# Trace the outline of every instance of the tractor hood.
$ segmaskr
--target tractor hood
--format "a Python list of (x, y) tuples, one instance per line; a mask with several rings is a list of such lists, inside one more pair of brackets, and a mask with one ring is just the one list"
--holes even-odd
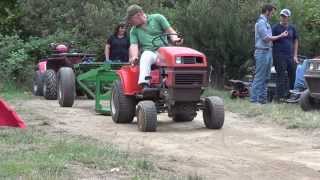
[(159, 61), (158, 63), (163, 66), (207, 66), (207, 61), (206, 56), (202, 53), (193, 49), (186, 47), (162, 47), (158, 49)]
[(164, 53), (171, 56), (204, 56), (203, 53), (200, 52), (196, 50), (186, 47), (162, 47), (158, 50), (160, 53)]

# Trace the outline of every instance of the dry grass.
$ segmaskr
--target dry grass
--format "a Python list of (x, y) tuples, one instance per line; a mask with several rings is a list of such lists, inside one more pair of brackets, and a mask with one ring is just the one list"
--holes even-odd
[[(148, 179), (170, 179), (174, 180), (179, 179), (204, 179), (199, 176), (192, 176), (168, 173), (157, 168), (152, 157), (147, 157), (143, 154), (132, 154), (122, 151), (115, 145), (104, 143), (91, 138), (75, 136), (61, 132), (52, 130), (48, 131), (47, 128), (52, 128), (45, 118), (30, 112), (28, 108), (20, 107), (16, 110), (29, 124), (28, 128), (24, 130), (9, 128), (0, 128), (0, 179), (77, 179), (81, 178), (92, 179), (131, 179), (135, 180)], [(3, 97), (13, 105), (23, 100), (31, 99), (30, 93), (25, 93), (22, 91), (11, 88), (4, 91), (0, 92), (0, 96)]]
[(206, 96), (213, 95), (219, 96), (224, 99), (226, 110), (243, 115), (245, 117), (254, 118), (260, 121), (273, 121), (279, 124), (284, 125), (288, 128), (312, 128), (312, 129), (320, 127), (320, 111), (316, 111), (306, 112), (302, 111), (299, 104), (287, 104), (283, 103), (283, 104), (272, 103), (264, 105), (258, 105), (250, 103), (247, 99), (230, 99), (229, 92), (213, 90), (214, 89), (208, 89), (205, 94)]
[(37, 179), (43, 177), (50, 179), (76, 179), (77, 175), (73, 173), (69, 167), (73, 166), (75, 164), (82, 166), (84, 168), (95, 171), (99, 171), (102, 177), (111, 175), (111, 169), (118, 169), (116, 173), (119, 171), (120, 175), (129, 178), (144, 179), (150, 177), (154, 170), (153, 163), (147, 160), (133, 157), (127, 153), (119, 150), (118, 148), (110, 144), (104, 144), (95, 140), (83, 137), (72, 137), (69, 135), (51, 136), (36, 128), (30, 127), (26, 130), (10, 129), (0, 129), (0, 150), (1, 154), (0, 159), (0, 179), (14, 179), (18, 178), (27, 179)]

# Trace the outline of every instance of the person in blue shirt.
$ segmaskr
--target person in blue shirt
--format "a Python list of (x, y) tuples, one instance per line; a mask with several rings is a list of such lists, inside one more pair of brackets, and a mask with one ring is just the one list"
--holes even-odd
[[(291, 11), (288, 9), (283, 9), (280, 13), (280, 23), (273, 26), (272, 31), (273, 35), (279, 35), (284, 31), (288, 31), (288, 36), (284, 38), (279, 39), (273, 42), (273, 60), (276, 72), (277, 72), (276, 79), (276, 92), (277, 98), (276, 100), (280, 101), (285, 99), (289, 94), (289, 90), (294, 88), (295, 74), (295, 63), (299, 64), (298, 59), (298, 35), (297, 31), (295, 27), (289, 23), (289, 18), (291, 15)], [(285, 88), (288, 87), (287, 81), (285, 81), (285, 71), (288, 75), (289, 85), (289, 89)]]
[(251, 86), (250, 98), (250, 102), (255, 103), (265, 104), (267, 101), (267, 83), (270, 78), (270, 74), (272, 63), (272, 41), (274, 41), (286, 37), (289, 33), (286, 31), (284, 31), (278, 35), (274, 36), (272, 34), (272, 29), (269, 23), (269, 19), (272, 17), (273, 13), (276, 8), (272, 4), (267, 4), (262, 7), (262, 13), (258, 19), (255, 25), (255, 51), (254, 55), (255, 59), (255, 74), (254, 79)]
[(307, 65), (309, 60), (307, 59), (306, 59), (302, 62), (301, 62), (297, 65), (294, 86), (293, 90), (291, 91), (289, 99), (286, 100), (287, 103), (295, 103), (299, 102), (300, 96), (303, 91), (307, 88), (306, 85), (304, 75), (307, 69)]

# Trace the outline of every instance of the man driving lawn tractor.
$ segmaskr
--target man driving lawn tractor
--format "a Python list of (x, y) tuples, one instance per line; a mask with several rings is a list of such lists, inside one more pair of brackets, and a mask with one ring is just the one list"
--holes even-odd
[[(139, 52), (142, 52), (140, 59), (140, 71), (138, 83), (143, 89), (149, 87), (149, 81), (146, 77), (150, 76), (151, 69), (151, 65), (156, 62), (157, 55), (156, 53), (157, 47), (154, 47), (152, 40), (160, 34), (166, 33), (173, 34), (177, 34), (175, 30), (172, 28), (167, 20), (163, 15), (159, 14), (145, 14), (143, 10), (140, 6), (136, 5), (132, 5), (127, 8), (127, 14), (126, 18), (127, 22), (133, 26), (130, 32), (130, 37), (129, 60), (132, 65), (138, 62)], [(177, 45), (182, 44), (182, 40), (176, 35), (170, 35), (171, 41)], [(153, 43), (160, 47), (164, 45), (160, 39), (156, 39), (159, 40)], [(141, 50), (138, 49), (141, 48)]]
[[(138, 129), (143, 132), (156, 132), (158, 119), (156, 114), (165, 113), (175, 122), (186, 122), (193, 121), (197, 114), (201, 109), (204, 125), (209, 129), (221, 129), (224, 123), (224, 104), (222, 99), (216, 96), (202, 97), (205, 88), (208, 87), (208, 60), (204, 54), (192, 48), (184, 47), (168, 46), (168, 38), (177, 45), (183, 44), (180, 37), (170, 25), (164, 16), (158, 14), (146, 15), (139, 5), (130, 5), (127, 10), (126, 20), (133, 26), (130, 33), (130, 40), (129, 57), (131, 64), (120, 68), (117, 72), (119, 79), (115, 81), (111, 91), (110, 107), (112, 118), (115, 123), (131, 123), (136, 116)], [(138, 65), (138, 57), (140, 57), (139, 67)]]

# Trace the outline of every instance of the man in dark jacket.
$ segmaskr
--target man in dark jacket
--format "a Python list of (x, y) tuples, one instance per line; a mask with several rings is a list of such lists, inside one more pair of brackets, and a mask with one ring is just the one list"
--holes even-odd
[[(295, 63), (299, 63), (298, 60), (298, 35), (297, 31), (295, 27), (289, 23), (289, 18), (291, 15), (291, 11), (288, 9), (283, 9), (280, 13), (280, 23), (273, 26), (272, 31), (273, 36), (279, 35), (284, 31), (288, 31), (288, 36), (284, 38), (279, 39), (273, 42), (273, 61), (277, 74), (277, 78), (276, 82), (277, 88), (277, 100), (281, 100), (287, 97), (289, 89), (293, 90), (295, 78)], [(285, 81), (286, 71), (288, 75), (289, 85)], [(290, 89), (286, 88), (289, 86)]]

